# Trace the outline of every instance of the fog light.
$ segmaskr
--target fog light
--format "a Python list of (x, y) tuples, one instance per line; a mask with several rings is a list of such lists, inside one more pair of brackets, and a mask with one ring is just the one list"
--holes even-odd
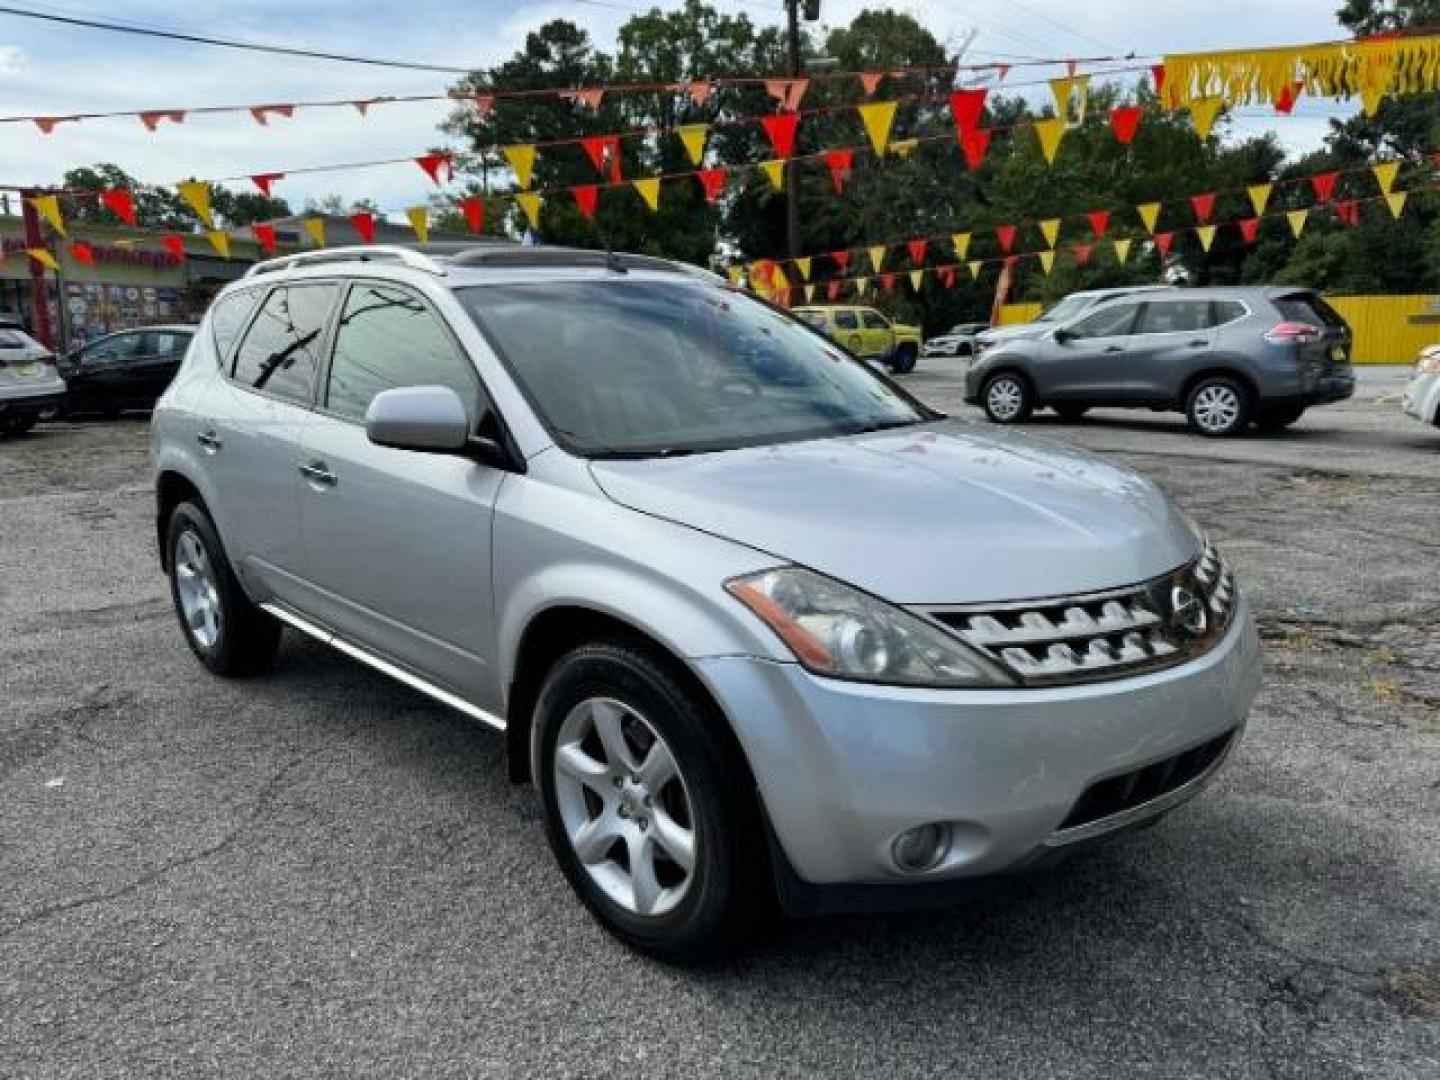
[(950, 844), (950, 829), (945, 823), (931, 823), (907, 830), (898, 836), (892, 844), (892, 856), (897, 867), (905, 873), (919, 873), (933, 868), (941, 862), (948, 852)]

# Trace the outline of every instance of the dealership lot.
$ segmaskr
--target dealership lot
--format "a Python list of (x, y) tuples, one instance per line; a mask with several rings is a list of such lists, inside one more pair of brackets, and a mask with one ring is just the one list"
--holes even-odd
[[(1420, 1076), (1440, 1067), (1440, 699), (1440, 434), (1399, 414), (1403, 369), (1365, 370), (1356, 400), (1310, 413), (1285, 435), (1213, 441), (1189, 435), (1179, 415), (1099, 411), (1081, 425), (1039, 417), (1031, 431), (1099, 450), (1156, 478), (1214, 534), (1253, 600), (1268, 648), (1266, 680), (1245, 741), (1213, 789), (1157, 826), (1043, 875), (1006, 882), (955, 911), (800, 924), (733, 962), (699, 972), (663, 969), (606, 938), (574, 899), (544, 846), (533, 795), (507, 785), (499, 738), (319, 646), (292, 637), (273, 675), (247, 684), (212, 681), (184, 649), (154, 557), (144, 420), (52, 425), (0, 446), (0, 702), (0, 1075), (81, 1076), (177, 1072), (236, 1075), (411, 1074), (897, 1075)], [(906, 383), (933, 404), (982, 425), (978, 412), (959, 405), (960, 365), (926, 359)]]

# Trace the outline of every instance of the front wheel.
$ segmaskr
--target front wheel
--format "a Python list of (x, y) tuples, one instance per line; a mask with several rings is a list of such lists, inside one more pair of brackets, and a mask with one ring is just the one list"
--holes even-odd
[(563, 657), (549, 673), (536, 705), (537, 771), (548, 842), (570, 885), (602, 925), (627, 945), (665, 960), (688, 961), (716, 955), (753, 928), (753, 914), (764, 896), (763, 837), (747, 768), (715, 711), (661, 655), (638, 643), (618, 640), (583, 645)]
[(892, 370), (898, 374), (907, 374), (914, 370), (917, 362), (918, 353), (914, 345), (905, 344), (898, 347), (893, 354), (892, 363)]
[(1186, 415), (1192, 429), (1202, 435), (1209, 437), (1222, 437), (1242, 432), (1249, 422), (1251, 411), (1250, 395), (1246, 388), (1236, 380), (1227, 376), (1215, 376), (1202, 379), (1191, 390), (1186, 400)]
[(984, 385), (981, 396), (982, 405), (987, 416), (993, 422), (1004, 424), (1019, 423), (1028, 419), (1034, 408), (1034, 393), (1028, 381), (1021, 375), (1011, 372), (1002, 372), (991, 377)]

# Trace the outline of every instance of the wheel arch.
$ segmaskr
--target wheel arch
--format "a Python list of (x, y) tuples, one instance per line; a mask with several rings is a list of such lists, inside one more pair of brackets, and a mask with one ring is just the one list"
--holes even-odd
[(199, 487), (186, 474), (174, 469), (163, 469), (157, 474), (155, 483), (156, 501), (156, 538), (162, 570), (168, 572), (167, 534), (170, 518), (177, 506), (186, 501), (195, 501), (210, 515), (213, 523), (214, 517)]
[(1196, 386), (1205, 379), (1222, 377), (1231, 379), (1239, 383), (1249, 396), (1249, 404), (1253, 407), (1258, 405), (1261, 399), (1258, 385), (1252, 376), (1236, 367), (1223, 365), (1209, 365), (1189, 375), (1182, 384), (1179, 397), (1179, 405), (1184, 410)]

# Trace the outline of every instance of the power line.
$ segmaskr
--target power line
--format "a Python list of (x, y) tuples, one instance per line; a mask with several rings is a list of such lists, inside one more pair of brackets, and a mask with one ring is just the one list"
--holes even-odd
[(1110, 43), (1101, 40), (1083, 31), (1076, 29), (1068, 24), (1055, 19), (1019, 0), (1011, 0), (1012, 6), (1018, 8), (1036, 18), (1055, 27), (1071, 36), (1100, 46), (1108, 50), (1125, 51)]

